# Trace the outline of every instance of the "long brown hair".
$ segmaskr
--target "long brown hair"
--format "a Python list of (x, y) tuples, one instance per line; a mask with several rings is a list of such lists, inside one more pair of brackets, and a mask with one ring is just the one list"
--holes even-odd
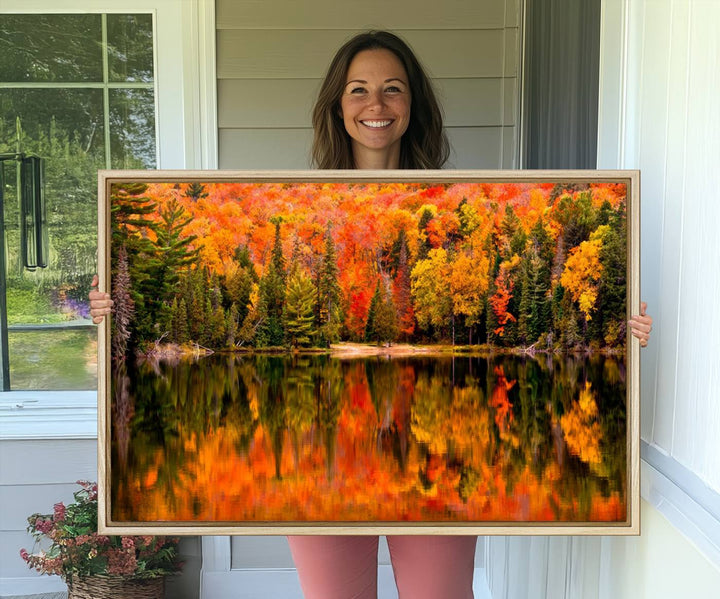
[(396, 35), (386, 31), (370, 31), (354, 36), (339, 49), (331, 62), (320, 90), (312, 115), (314, 134), (312, 153), (313, 164), (320, 169), (355, 169), (350, 138), (345, 129), (340, 112), (340, 100), (346, 84), (346, 77), (351, 62), (358, 53), (365, 50), (383, 49), (391, 51), (403, 64), (408, 77), (412, 100), (409, 125), (401, 140), (400, 169), (439, 169), (448, 160), (449, 146), (442, 124), (442, 113), (429, 78), (409, 46)]

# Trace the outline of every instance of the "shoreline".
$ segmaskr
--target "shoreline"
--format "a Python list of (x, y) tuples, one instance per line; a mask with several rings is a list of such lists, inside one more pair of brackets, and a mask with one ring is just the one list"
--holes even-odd
[(349, 342), (341, 342), (326, 348), (299, 348), (290, 349), (283, 347), (253, 348), (243, 348), (214, 350), (197, 345), (193, 346), (180, 346), (173, 344), (156, 344), (149, 352), (137, 352), (136, 357), (141, 360), (171, 361), (185, 359), (199, 359), (213, 354), (280, 355), (326, 355), (343, 359), (379, 356), (390, 358), (417, 356), (475, 356), (488, 357), (498, 355), (509, 355), (534, 357), (538, 355), (557, 355), (590, 356), (595, 355), (622, 356), (626, 349), (604, 348), (599, 349), (561, 350), (536, 349), (532, 347), (514, 347), (508, 348), (484, 345), (475, 346), (438, 344), (439, 345), (405, 344), (379, 345)]

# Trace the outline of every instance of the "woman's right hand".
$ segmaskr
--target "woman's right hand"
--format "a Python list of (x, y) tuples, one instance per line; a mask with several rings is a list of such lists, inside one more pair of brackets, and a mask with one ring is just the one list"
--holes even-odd
[(91, 290), (89, 294), (90, 306), (90, 314), (94, 324), (100, 324), (106, 315), (110, 314), (113, 303), (109, 294), (98, 291), (97, 288), (99, 281), (98, 276), (94, 275), (91, 285)]

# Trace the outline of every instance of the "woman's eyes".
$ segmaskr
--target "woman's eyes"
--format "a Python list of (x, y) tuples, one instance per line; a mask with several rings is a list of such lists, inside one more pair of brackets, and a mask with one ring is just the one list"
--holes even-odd
[[(349, 90), (349, 94), (356, 95), (363, 95), (369, 93), (368, 89), (364, 87), (354, 87)], [(404, 91), (400, 87), (392, 85), (387, 87), (383, 89), (384, 93), (393, 94), (401, 93)]]

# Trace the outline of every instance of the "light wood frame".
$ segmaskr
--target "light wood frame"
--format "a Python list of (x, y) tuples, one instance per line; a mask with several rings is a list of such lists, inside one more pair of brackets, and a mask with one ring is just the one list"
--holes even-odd
[[(640, 535), (640, 474), (639, 342), (628, 333), (626, 355), (627, 505), (626, 520), (619, 522), (456, 522), (446, 524), (435, 522), (364, 522), (359, 524), (343, 522), (120, 522), (112, 520), (110, 508), (111, 442), (110, 319), (106, 318), (99, 328), (98, 435), (99, 532), (109, 534), (223, 535), (350, 534), (400, 534), (407, 535), (430, 534), (459, 535)], [(110, 290), (111, 254), (110, 185), (121, 182), (161, 183), (273, 182), (294, 183), (324, 182), (351, 183), (412, 183), (445, 184), (478, 182), (485, 183), (623, 183), (627, 185), (627, 291), (626, 295), (627, 317), (640, 310), (640, 227), (640, 173), (632, 170), (601, 171), (207, 171), (166, 170), (162, 171), (99, 171), (99, 290)]]

